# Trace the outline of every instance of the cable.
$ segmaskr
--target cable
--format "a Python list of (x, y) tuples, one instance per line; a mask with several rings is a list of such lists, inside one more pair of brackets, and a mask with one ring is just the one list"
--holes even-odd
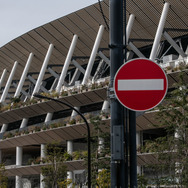
[(101, 13), (105, 23), (108, 30), (109, 32), (109, 26), (106, 19), (102, 8), (101, 2), (102, 1), (98, 0), (99, 4), (100, 10)]

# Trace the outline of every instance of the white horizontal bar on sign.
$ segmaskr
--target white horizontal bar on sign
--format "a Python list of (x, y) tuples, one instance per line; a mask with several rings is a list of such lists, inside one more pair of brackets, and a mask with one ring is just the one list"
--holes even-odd
[(125, 79), (127, 80), (118, 80), (118, 90), (121, 91), (130, 91), (130, 90), (134, 91), (151, 90), (163, 90), (164, 88), (164, 79), (129, 79), (131, 80)]

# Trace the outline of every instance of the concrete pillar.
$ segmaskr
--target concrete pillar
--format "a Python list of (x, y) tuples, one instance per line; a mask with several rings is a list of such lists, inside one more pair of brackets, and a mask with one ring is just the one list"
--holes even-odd
[[(67, 141), (67, 150), (68, 154), (71, 154), (72, 156), (73, 150), (73, 141)], [(69, 179), (73, 180), (73, 172), (71, 171), (67, 171), (67, 179)], [(72, 183), (67, 187), (70, 188), (72, 187)]]
[(53, 113), (47, 113), (45, 120), (45, 123), (51, 121), (53, 116)]
[[(141, 146), (141, 141), (142, 137), (141, 136), (141, 132), (139, 131), (140, 132), (136, 132), (136, 142), (137, 148)], [(141, 175), (142, 174), (141, 167), (142, 166), (137, 166), (137, 174)]]
[(27, 75), (28, 71), (30, 67), (30, 65), (32, 61), (34, 55), (35, 54), (31, 53), (30, 54), (27, 61), (26, 65), (24, 69), (21, 77), (17, 88), (15, 93), (14, 97), (18, 97), (19, 96), (22, 89), (23, 85), (25, 81), (25, 79)]
[(41, 144), (41, 159), (46, 157), (46, 151), (45, 153), (46, 144)]
[[(103, 103), (103, 105), (101, 111), (102, 112), (106, 113), (109, 112), (110, 108), (109, 110), (110, 105), (109, 101), (105, 100)], [(99, 136), (98, 144), (99, 142), (98, 152), (100, 153), (104, 146), (103, 143), (104, 145), (104, 139), (100, 137)]]
[(165, 2), (161, 17), (159, 22), (157, 30), (154, 41), (151, 52), (149, 59), (151, 59), (153, 61), (155, 60), (157, 52), (159, 45), (162, 35), (166, 20), (170, 4), (167, 2)]
[(49, 61), (52, 54), (52, 53), (54, 46), (53, 44), (50, 44), (46, 55), (40, 71), (35, 87), (33, 91), (32, 96), (36, 93), (39, 92), (40, 86), (42, 82), (47, 66)]
[(4, 82), (4, 81), (7, 71), (8, 70), (4, 69), (0, 79), (0, 90), (1, 88), (1, 87)]
[(74, 153), (73, 152), (73, 141), (67, 141), (67, 152), (70, 154)]
[(19, 146), (17, 146), (16, 149), (16, 165), (22, 165), (22, 160), (23, 148)]
[(68, 69), (68, 68), (70, 64), (73, 53), (76, 46), (77, 41), (78, 37), (77, 35), (74, 35), (69, 49), (64, 65), (62, 71), (57, 85), (56, 90), (58, 93), (61, 91), (62, 83), (63, 85)]
[(25, 188), (32, 188), (32, 185), (30, 180), (26, 178), (22, 178), (22, 187)]
[(8, 124), (3, 124), (1, 128), (1, 133), (6, 132), (7, 128), (8, 128)]
[(90, 76), (91, 72), (95, 59), (97, 53), (102, 37), (104, 29), (104, 27), (105, 26), (101, 25), (98, 32), (93, 48), (91, 53), (89, 61), (87, 67), (82, 83), (82, 85), (85, 85), (87, 83)]
[[(73, 119), (77, 114), (77, 112), (73, 110), (71, 115), (71, 119)], [(74, 107), (75, 109), (79, 111), (80, 109), (80, 107)]]
[(8, 93), (8, 91), (12, 82), (14, 76), (18, 63), (17, 61), (15, 62), (10, 74), (8, 79), (4, 90), (0, 100), (0, 103), (4, 102)]
[(104, 139), (101, 137), (99, 137), (98, 144), (99, 142), (98, 151), (99, 155), (102, 151), (104, 147)]
[(22, 178), (20, 176), (16, 176), (15, 179), (15, 188), (22, 188)]
[(128, 44), (128, 42), (131, 32), (133, 24), (135, 19), (135, 15), (133, 14), (131, 14), (128, 21), (126, 29), (126, 44)]
[[(46, 145), (45, 144), (41, 144), (41, 160), (46, 157), (45, 149)], [(40, 188), (45, 188), (45, 183), (43, 181), (44, 177), (41, 173), (40, 176)]]
[(41, 173), (40, 176), (40, 188), (45, 188), (45, 183), (43, 181), (44, 177)]
[(109, 101), (105, 100), (103, 103), (102, 110), (100, 111), (105, 112), (109, 112), (110, 108), (109, 110), (110, 105)]
[[(67, 179), (73, 180), (73, 172), (69, 171), (67, 173)], [(72, 188), (72, 183), (68, 185), (67, 188)]]
[(32, 53), (31, 52), (29, 56), (26, 64), (21, 77), (18, 85), (17, 86), (14, 82), (13, 85), (17, 88), (15, 93), (14, 96), (14, 97), (18, 97), (20, 95), (20, 91), (21, 92), (26, 96), (30, 97), (31, 96), (22, 89), (22, 88), (26, 78), (28, 71), (30, 67), (30, 65), (32, 61), (34, 54)]
[[(1, 87), (4, 82), (4, 81), (7, 71), (8, 70), (4, 69), (2, 75), (1, 74), (0, 85), (0, 90), (1, 88)], [(8, 124), (3, 124), (1, 128), (1, 133), (6, 132), (7, 128), (8, 128)]]
[[(22, 158), (23, 152), (23, 148), (19, 146), (17, 146), (16, 149), (16, 165), (20, 166), (21, 164), (22, 166)], [(22, 180), (20, 176), (16, 176), (15, 187), (16, 188), (22, 188)]]
[[(180, 162), (175, 162), (175, 173), (177, 176), (177, 180), (176, 178), (177, 183), (180, 183), (179, 173), (180, 173), (182, 169), (180, 169)], [(176, 140), (180, 139), (180, 135), (178, 131), (178, 130), (177, 128), (174, 134), (174, 139)]]
[(20, 124), (20, 128), (22, 128), (26, 127), (28, 122), (28, 118), (24, 118), (22, 121), (21, 126)]

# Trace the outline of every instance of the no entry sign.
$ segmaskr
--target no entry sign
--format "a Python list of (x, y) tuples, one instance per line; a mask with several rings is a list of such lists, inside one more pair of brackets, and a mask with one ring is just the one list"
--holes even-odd
[(166, 75), (162, 68), (159, 65), (152, 61), (147, 59), (135, 59), (130, 61), (129, 61), (120, 67), (115, 76), (114, 84), (114, 88), (115, 92), (117, 98), (120, 102), (123, 105), (127, 108), (136, 111), (144, 111), (149, 110), (153, 108), (159, 104), (164, 98), (166, 94), (168, 86), (167, 79)]

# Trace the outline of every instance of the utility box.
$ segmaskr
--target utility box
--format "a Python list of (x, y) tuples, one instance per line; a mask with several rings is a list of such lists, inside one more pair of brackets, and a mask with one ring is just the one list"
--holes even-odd
[(122, 147), (123, 138), (122, 140), (123, 132), (122, 128), (123, 126), (121, 125), (114, 125), (113, 128), (113, 157), (112, 155), (113, 160), (122, 160), (123, 158), (123, 152), (124, 154)]

